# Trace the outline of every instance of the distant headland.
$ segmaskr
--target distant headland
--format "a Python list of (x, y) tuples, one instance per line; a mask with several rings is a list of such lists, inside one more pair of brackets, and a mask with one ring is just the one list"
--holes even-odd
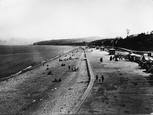
[(106, 46), (121, 47), (130, 49), (135, 50), (141, 50), (148, 51), (146, 50), (153, 51), (153, 31), (149, 32), (151, 33), (143, 33), (132, 35), (130, 35), (124, 38), (120, 37), (112, 38), (96, 37), (77, 38), (71, 39), (62, 39), (56, 40), (42, 41), (34, 43), (32, 44), (35, 45), (74, 45), (83, 46), (87, 45), (98, 46)]

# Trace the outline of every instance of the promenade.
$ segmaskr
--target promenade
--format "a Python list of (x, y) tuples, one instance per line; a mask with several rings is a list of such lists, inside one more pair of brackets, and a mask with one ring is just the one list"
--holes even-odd
[[(122, 115), (126, 114), (135, 115), (135, 114), (140, 115), (148, 115), (152, 113), (153, 111), (153, 88), (148, 80), (151, 77), (150, 74), (143, 72), (144, 70), (139, 67), (137, 63), (131, 62), (127, 60), (114, 61), (114, 60), (110, 61), (110, 55), (105, 51), (101, 51), (98, 49), (88, 49), (87, 51), (87, 55), (92, 67), (95, 77), (96, 75), (100, 76), (104, 75), (104, 79), (103, 83), (101, 82), (95, 81), (91, 91), (81, 108), (79, 110), (77, 114), (97, 115)], [(99, 62), (101, 57), (103, 58), (103, 62)]]

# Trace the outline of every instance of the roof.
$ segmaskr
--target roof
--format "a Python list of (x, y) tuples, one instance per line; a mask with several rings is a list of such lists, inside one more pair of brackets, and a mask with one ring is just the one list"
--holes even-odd
[(143, 56), (137, 54), (131, 53), (130, 55), (132, 56), (141, 57)]
[(110, 48), (112, 49), (108, 49), (111, 50), (116, 50), (114, 48)]

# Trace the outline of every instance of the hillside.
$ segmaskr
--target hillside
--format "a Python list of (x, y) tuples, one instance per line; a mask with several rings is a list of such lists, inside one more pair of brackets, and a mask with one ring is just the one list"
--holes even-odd
[(124, 39), (120, 37), (111, 39), (107, 39), (97, 40), (91, 42), (90, 45), (94, 45), (99, 46), (103, 45), (108, 46), (121, 47), (130, 49), (135, 50), (149, 50), (153, 51), (153, 32), (152, 32), (149, 34), (142, 33), (135, 35), (131, 35), (125, 38)]
[(87, 45), (85, 44), (95, 40), (102, 39), (104, 38), (100, 37), (87, 37), (85, 38), (79, 38), (65, 39), (60, 39), (54, 40), (42, 41), (34, 43), (33, 45)]
[(42, 41), (34, 43), (33, 45), (76, 45), (80, 46), (84, 45), (88, 45), (103, 46), (101, 45), (108, 46), (120, 47), (127, 48), (133, 50), (138, 50), (142, 51), (149, 50), (153, 51), (153, 31), (148, 34), (144, 33), (142, 33), (134, 35), (127, 36), (126, 38), (117, 37), (115, 38), (110, 38), (94, 37), (79, 38), (65, 39), (60, 39), (54, 40)]

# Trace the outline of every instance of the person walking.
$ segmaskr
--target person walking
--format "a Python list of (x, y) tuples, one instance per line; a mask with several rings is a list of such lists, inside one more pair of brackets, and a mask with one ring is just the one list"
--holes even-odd
[(110, 56), (110, 61), (112, 61), (112, 56)]
[(70, 64), (68, 67), (69, 71), (70, 69)]
[(96, 75), (96, 81), (98, 81), (98, 75)]
[(103, 62), (103, 57), (101, 57), (100, 60), (100, 62)]
[(103, 75), (101, 76), (102, 82), (103, 84), (104, 81), (104, 76)]

